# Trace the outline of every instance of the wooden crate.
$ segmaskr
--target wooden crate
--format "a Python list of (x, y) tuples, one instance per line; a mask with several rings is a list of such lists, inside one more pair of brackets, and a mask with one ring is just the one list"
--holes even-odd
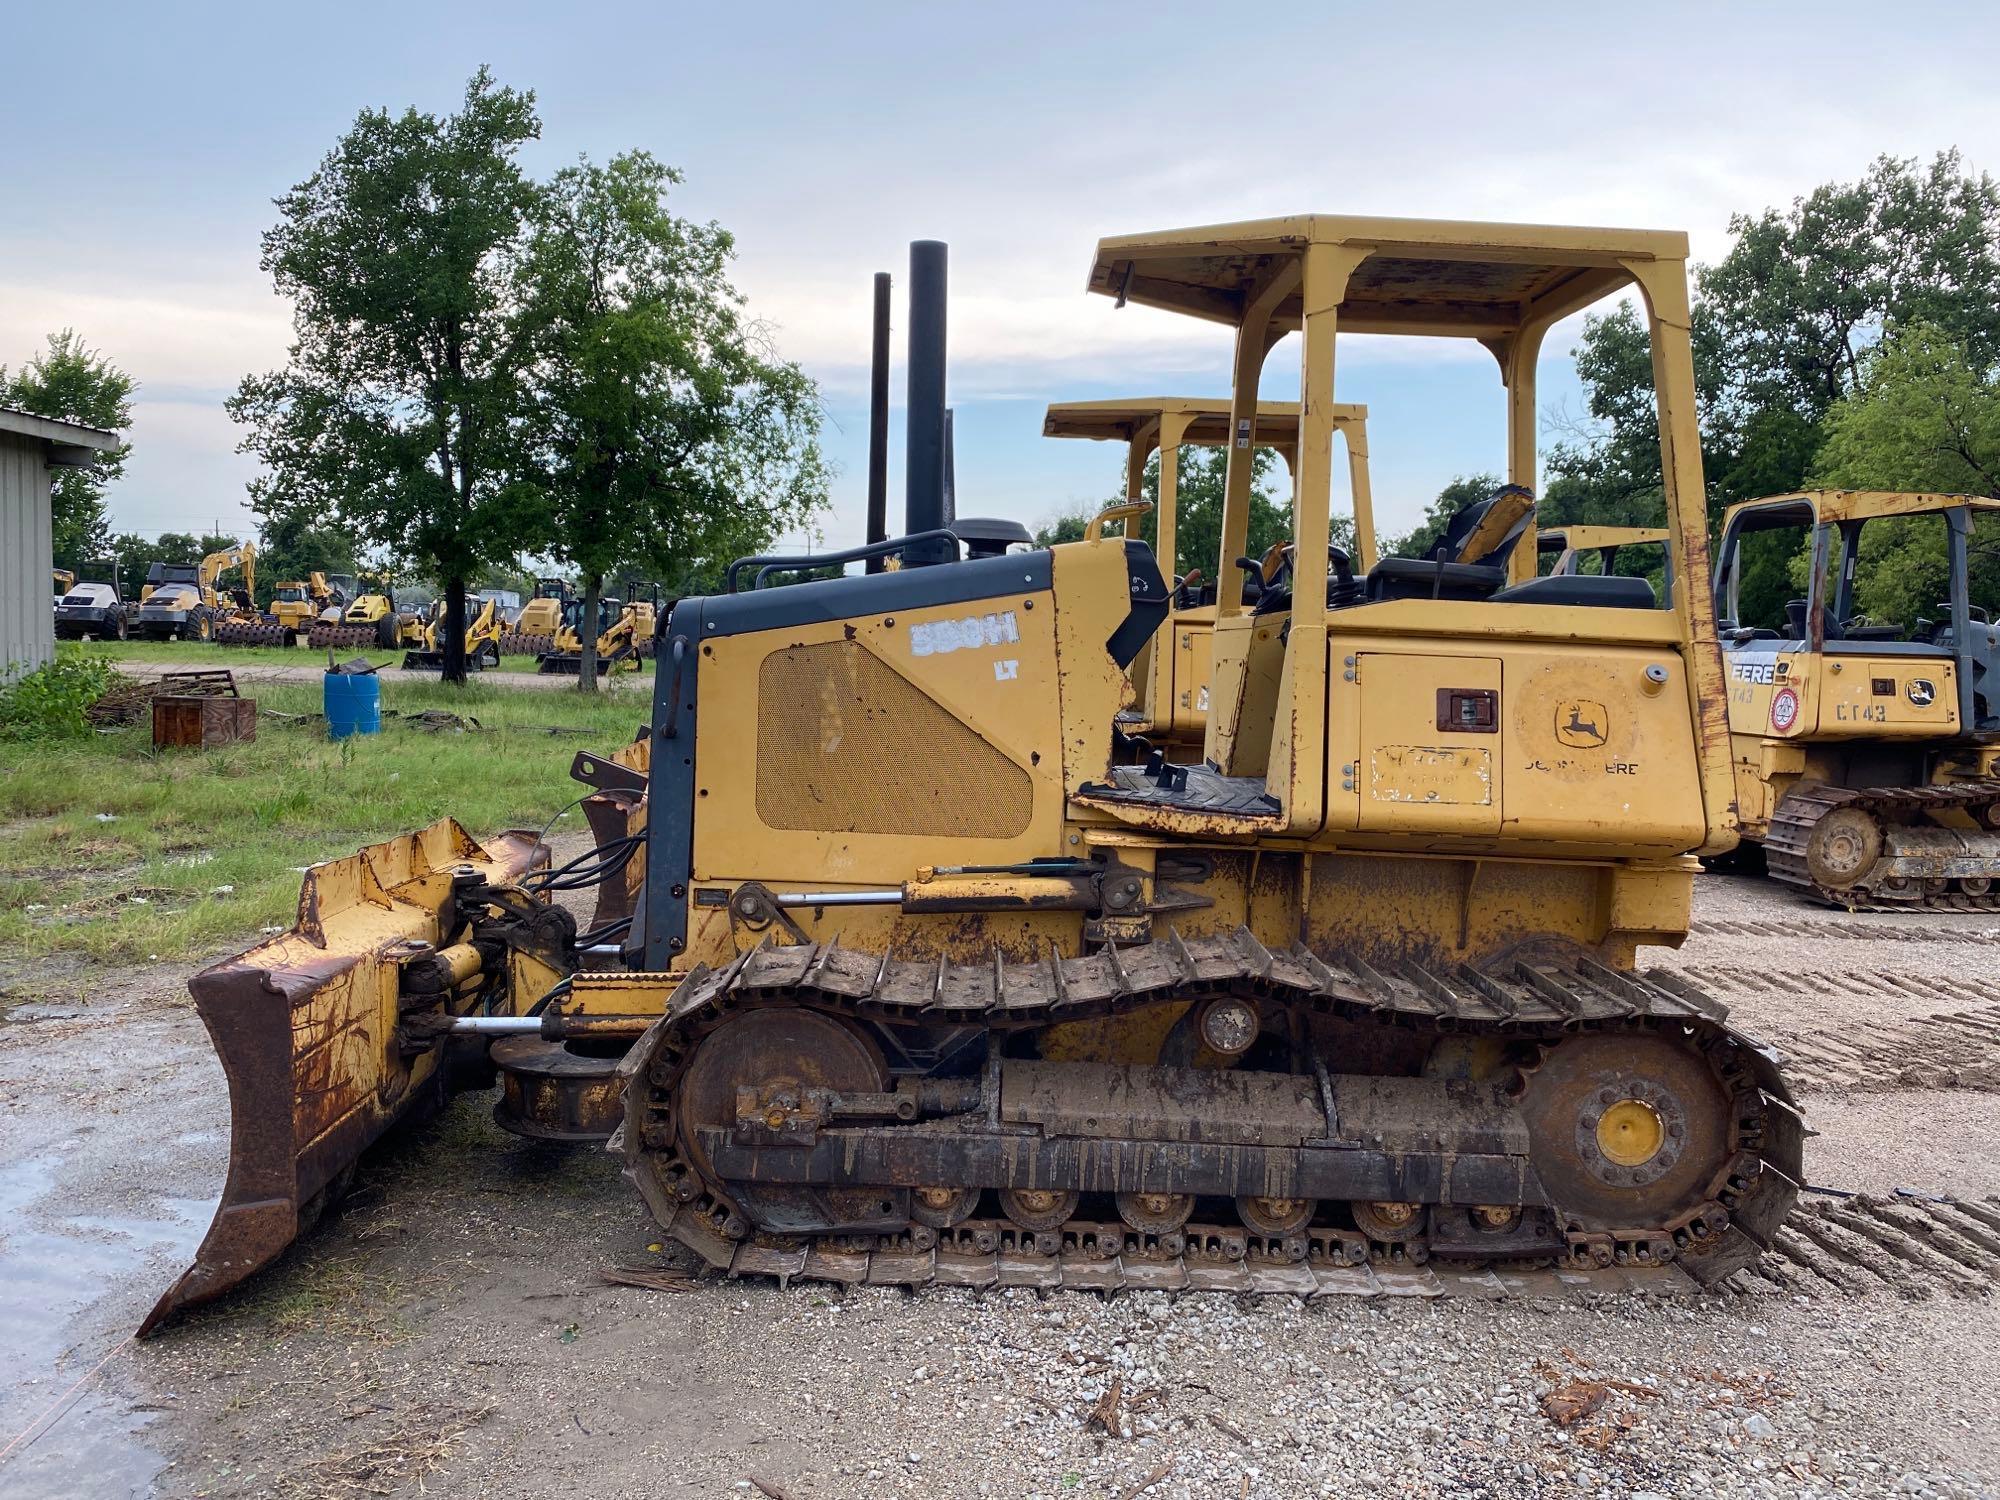
[(256, 735), (257, 703), (254, 699), (224, 696), (179, 696), (163, 695), (153, 698), (153, 746), (206, 748), (230, 744), (254, 742)]

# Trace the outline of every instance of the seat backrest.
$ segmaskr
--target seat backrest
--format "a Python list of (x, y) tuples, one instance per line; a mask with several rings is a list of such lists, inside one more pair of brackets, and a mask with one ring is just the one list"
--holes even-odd
[(1485, 500), (1466, 507), (1453, 516), (1439, 545), (1446, 561), (1470, 564), (1479, 563), (1504, 567), (1512, 551), (1529, 529), (1536, 511), (1533, 493), (1524, 487), (1510, 484), (1502, 486)]

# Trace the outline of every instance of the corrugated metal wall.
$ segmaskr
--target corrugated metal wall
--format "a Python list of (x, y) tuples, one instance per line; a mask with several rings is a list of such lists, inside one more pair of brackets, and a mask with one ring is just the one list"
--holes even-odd
[(45, 445), (40, 441), (0, 432), (0, 681), (25, 666), (33, 668), (54, 658), (51, 569), (52, 551), (49, 472), (45, 464)]

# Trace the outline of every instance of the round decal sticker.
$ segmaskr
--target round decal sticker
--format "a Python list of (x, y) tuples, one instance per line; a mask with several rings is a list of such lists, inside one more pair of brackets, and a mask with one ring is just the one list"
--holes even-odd
[(1797, 696), (1793, 689), (1788, 687), (1779, 690), (1773, 697), (1770, 708), (1770, 724), (1779, 733), (1788, 733), (1798, 719), (1799, 705)]

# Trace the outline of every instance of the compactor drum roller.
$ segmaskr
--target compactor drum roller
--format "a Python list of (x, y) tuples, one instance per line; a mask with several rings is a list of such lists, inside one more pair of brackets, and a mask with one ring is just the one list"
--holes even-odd
[[(450, 823), (313, 871), (299, 927), (197, 977), (193, 989), (229, 1076), (236, 1128), (229, 1187), (194, 1267), (154, 1314), (220, 1291), (275, 1256), (390, 1121), (498, 1068), (500, 1122), (539, 1139), (607, 1139), (668, 1236), (720, 1271), (894, 1284), (1205, 1287), (1297, 1292), (1429, 1261), (1476, 1267), (1652, 1268), (1709, 1283), (1756, 1258), (1796, 1199), (1804, 1130), (1777, 1064), (1700, 991), (1635, 969), (1638, 947), (1683, 940), (1697, 859), (1734, 843), (1719, 656), (1705, 590), (1656, 595), (1644, 579), (1533, 575), (1534, 355), (1547, 328), (1605, 296), (1637, 292), (1655, 355), (1675, 577), (1707, 572), (1680, 234), (1304, 217), (1103, 242), (1091, 290), (1236, 323), (1238, 351), (1218, 577), (1243, 550), (1263, 355), (1284, 330), (1302, 333), (1293, 536), (1253, 596), (1217, 596), (1201, 755), (1125, 755), (1135, 664), (1170, 612), (1169, 586), (1148, 546), (1125, 536), (967, 557), (944, 503), (941, 246), (913, 250), (910, 534), (840, 554), (744, 560), (732, 582), (891, 555), (889, 571), (679, 600), (660, 633), (650, 726), (623, 752), (575, 759), (596, 848), (556, 869), (525, 835), (476, 843)], [(1361, 565), (1330, 543), (1335, 323), (1342, 331), (1460, 333), (1497, 351), (1510, 415), (1510, 485), (1454, 522), (1435, 557)], [(580, 919), (550, 898), (589, 887), (597, 910)]]

